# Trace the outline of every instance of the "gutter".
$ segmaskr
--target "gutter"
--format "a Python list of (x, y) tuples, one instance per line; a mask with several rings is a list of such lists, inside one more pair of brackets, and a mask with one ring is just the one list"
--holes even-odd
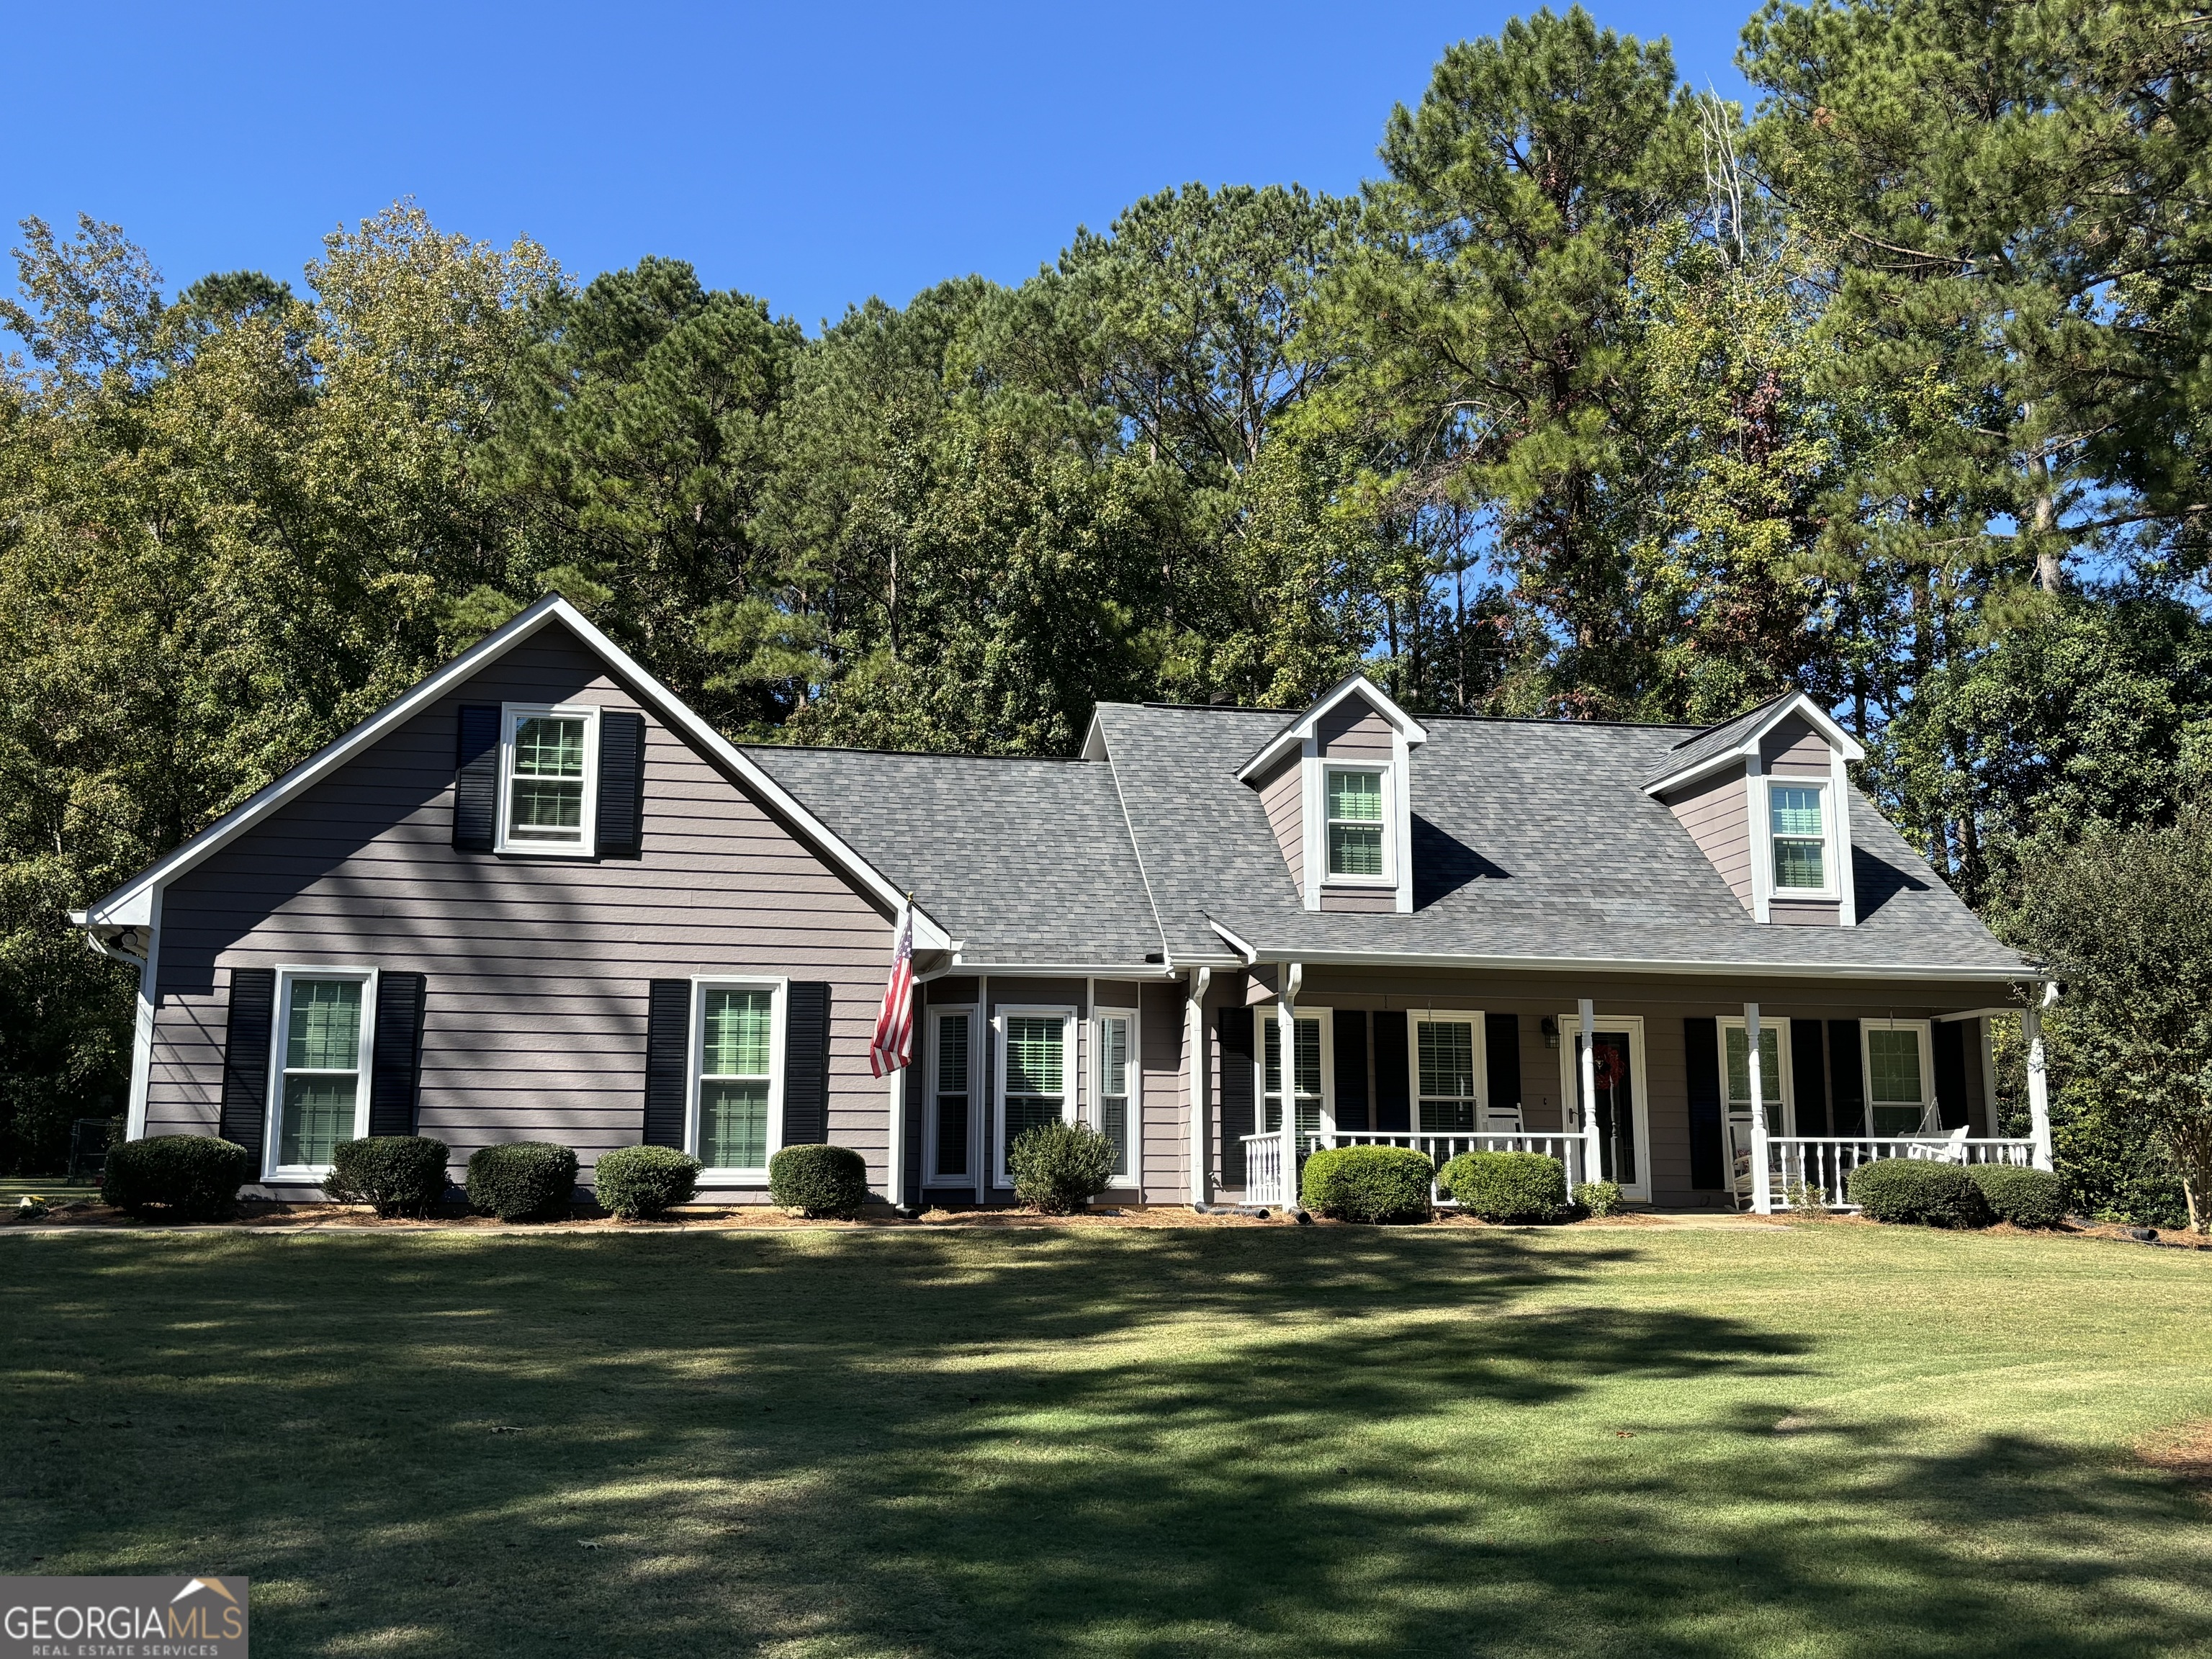
[(1640, 975), (1680, 974), (1719, 976), (1869, 980), (1912, 979), (1971, 983), (2006, 984), (2045, 978), (2045, 971), (2024, 964), (2016, 969), (1951, 964), (1883, 963), (1835, 965), (1690, 960), (1318, 951), (1300, 947), (1250, 947), (1216, 921), (1213, 929), (1241, 951), (1252, 952), (1245, 960), (1296, 958), (1310, 966), (1384, 967), (1551, 973), (1600, 971)]

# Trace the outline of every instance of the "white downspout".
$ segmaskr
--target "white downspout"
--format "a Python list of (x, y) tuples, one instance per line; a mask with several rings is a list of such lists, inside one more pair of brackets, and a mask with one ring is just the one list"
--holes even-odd
[(1595, 1020), (1593, 999), (1578, 999), (1578, 1012), (1581, 1042), (1578, 1073), (1583, 1152), (1583, 1182), (1586, 1184), (1602, 1178), (1602, 1155), (1600, 1130), (1595, 1107)]
[(1750, 1097), (1753, 1170), (1753, 1212), (1764, 1215), (1774, 1212), (1769, 1160), (1769, 1127), (1764, 1103), (1759, 1006), (1755, 1001), (1744, 1004), (1748, 1091)]
[(1188, 1200), (1194, 1206), (1210, 1202), (1210, 1111), (1211, 1058), (1206, 1038), (1205, 1000), (1210, 988), (1212, 969), (1200, 966), (1191, 974), (1187, 1004), (1187, 1041), (1188, 1096)]
[(2032, 1000), (2023, 1012), (2023, 1035), (2026, 1039), (2027, 1077), (2034, 1168), (2047, 1171), (2054, 1170), (2045, 1039), (2042, 1030), (2042, 1010), (2057, 1005), (2061, 993), (2057, 981), (2045, 981), (2040, 1003)]

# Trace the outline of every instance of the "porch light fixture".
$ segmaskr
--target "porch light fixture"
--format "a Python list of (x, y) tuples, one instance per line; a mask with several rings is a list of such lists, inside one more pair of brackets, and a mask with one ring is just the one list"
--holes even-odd
[(1557, 1049), (1559, 1046), (1559, 1035), (1556, 1018), (1551, 1016), (1544, 1016), (1540, 1022), (1546, 1048)]

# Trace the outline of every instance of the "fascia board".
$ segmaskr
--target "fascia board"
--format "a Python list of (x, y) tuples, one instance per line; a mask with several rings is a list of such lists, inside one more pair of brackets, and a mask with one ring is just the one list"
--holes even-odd
[[(1296, 959), (1310, 966), (1447, 969), (1469, 970), (1551, 973), (1586, 972), (1649, 975), (1660, 974), (1822, 980), (1901, 980), (1996, 985), (2035, 981), (2046, 977), (2044, 971), (2024, 964), (2018, 968), (1905, 963), (1823, 964), (1731, 962), (1723, 960), (1580, 957), (1317, 951), (1296, 945), (1246, 945), (1237, 940), (1240, 948), (1254, 951), (1249, 960)], [(1212, 923), (1216, 932), (1232, 938), (1219, 923)]]

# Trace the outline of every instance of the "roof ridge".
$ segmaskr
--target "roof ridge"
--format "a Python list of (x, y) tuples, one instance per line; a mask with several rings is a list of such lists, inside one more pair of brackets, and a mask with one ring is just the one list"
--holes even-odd
[(892, 757), (932, 760), (971, 760), (997, 762), (1015, 762), (1060, 766), (1096, 764), (1079, 756), (1066, 757), (987, 754), (970, 751), (939, 751), (889, 749), (855, 745), (817, 744), (793, 744), (748, 742), (733, 745), (742, 750), (769, 755), (781, 754), (875, 755)]

